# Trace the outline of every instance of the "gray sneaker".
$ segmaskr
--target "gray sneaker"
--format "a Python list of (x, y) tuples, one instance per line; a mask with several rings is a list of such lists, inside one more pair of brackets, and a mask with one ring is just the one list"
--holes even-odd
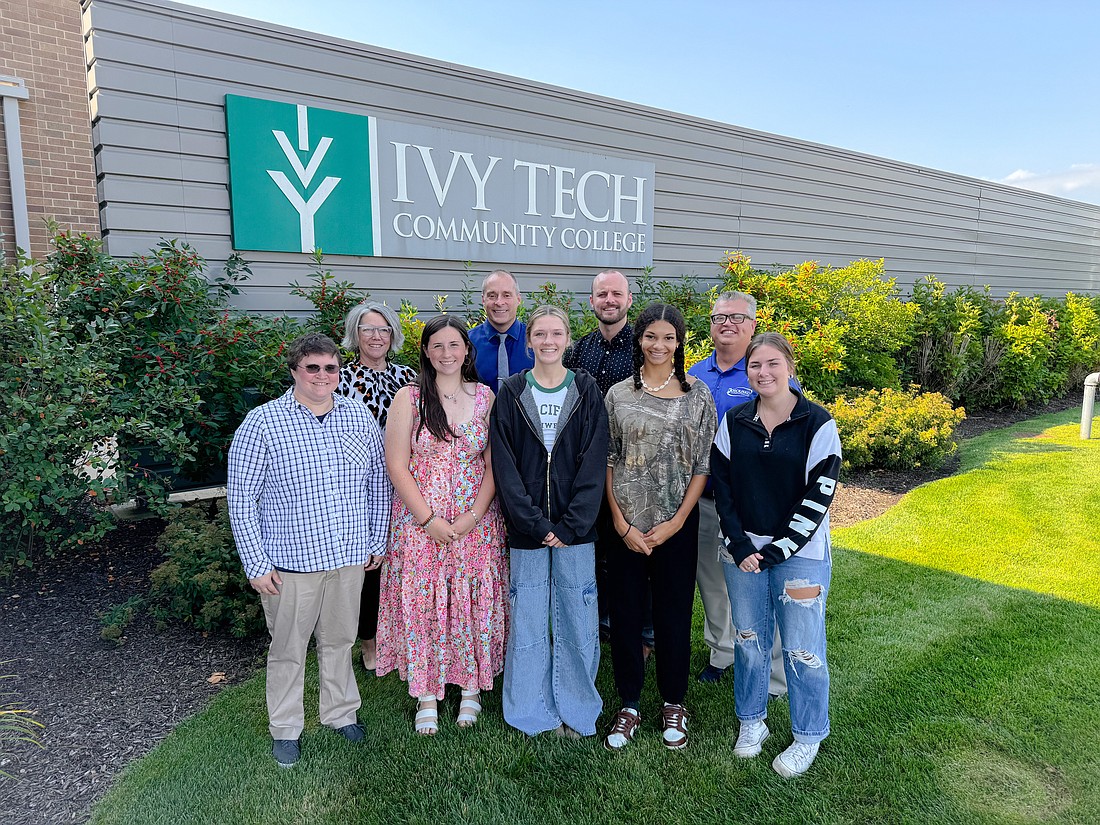
[(359, 743), (363, 741), (365, 734), (363, 727), (359, 723), (354, 723), (338, 728), (333, 728), (334, 732), (350, 743)]
[(272, 755), (279, 766), (283, 768), (290, 768), (300, 759), (300, 745), (298, 740), (274, 739), (272, 747)]

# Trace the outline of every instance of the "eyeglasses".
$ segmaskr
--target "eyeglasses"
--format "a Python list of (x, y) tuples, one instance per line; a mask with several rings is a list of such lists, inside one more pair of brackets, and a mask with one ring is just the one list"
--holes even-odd
[(304, 369), (307, 373), (314, 374), (318, 374), (322, 369), (328, 374), (334, 374), (338, 373), (340, 369), (339, 365), (333, 364), (320, 365), (316, 364), (308, 364), (304, 365), (299, 365), (299, 368)]
[(717, 325), (725, 324), (727, 320), (732, 323), (738, 325), (748, 320), (755, 320), (755, 318), (742, 313), (717, 313), (709, 316), (712, 324)]
[(381, 327), (361, 325), (357, 327), (359, 333), (369, 338), (377, 336), (383, 338), (389, 337), (392, 333), (392, 329), (388, 326), (381, 326)]

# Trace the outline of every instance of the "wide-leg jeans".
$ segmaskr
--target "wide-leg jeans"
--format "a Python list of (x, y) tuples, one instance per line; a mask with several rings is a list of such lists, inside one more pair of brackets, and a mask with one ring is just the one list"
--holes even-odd
[(559, 727), (562, 723), (583, 735), (594, 735), (603, 704), (595, 684), (600, 659), (599, 624), (593, 542), (564, 548), (510, 549), (511, 631), (507, 645), (502, 699), (505, 721), (530, 736)]

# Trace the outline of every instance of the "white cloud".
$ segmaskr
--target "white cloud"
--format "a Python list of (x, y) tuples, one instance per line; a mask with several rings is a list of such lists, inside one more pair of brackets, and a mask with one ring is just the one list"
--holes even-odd
[(1056, 172), (1036, 173), (1021, 168), (996, 182), (1062, 197), (1096, 203), (1100, 203), (1100, 164), (1093, 163), (1071, 165), (1067, 170)]

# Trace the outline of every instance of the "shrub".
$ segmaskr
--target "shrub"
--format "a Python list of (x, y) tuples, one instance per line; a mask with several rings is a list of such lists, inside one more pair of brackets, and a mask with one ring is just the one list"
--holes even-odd
[[(205, 262), (188, 245), (165, 241), (149, 254), (130, 261), (117, 261), (102, 255), (98, 241), (62, 233), (55, 237), (56, 250), (47, 263), (66, 285), (58, 307), (85, 340), (104, 339), (117, 351), (119, 378), (128, 389), (152, 400), (148, 414), (186, 440), (191, 454), (170, 463), (195, 480), (223, 479), (228, 445), (237, 426), (253, 405), (282, 393), (286, 385), (286, 370), (279, 357), (286, 342), (300, 332), (296, 324), (287, 318), (250, 315), (228, 308), (227, 298), (238, 291), (235, 284), (249, 276), (248, 264), (234, 257), (223, 276), (211, 284), (204, 275)], [(152, 460), (173, 459), (155, 439), (139, 433), (119, 439), (120, 462), (132, 466), (140, 455), (151, 454)], [(184, 406), (172, 401), (176, 395), (189, 400)]]
[(1052, 358), (1057, 322), (1055, 314), (1044, 309), (1042, 297), (1034, 296), (1025, 298), (1011, 292), (1005, 302), (1005, 319), (994, 335), (1004, 344), (1004, 352), (998, 368), (999, 388), (993, 403), (1012, 403), (1020, 407), (1034, 400), (1048, 401), (1065, 383), (1067, 373), (1058, 369)]
[[(198, 409), (200, 399), (192, 388), (158, 374), (136, 382), (127, 366), (132, 349), (125, 343), (124, 320), (114, 316), (108, 307), (87, 315), (72, 310), (70, 299), (80, 289), (81, 274), (91, 268), (104, 273), (118, 267), (99, 253), (97, 243), (85, 237), (57, 236), (58, 250), (45, 265), (22, 259), (0, 269), (0, 395), (4, 397), (5, 413), (0, 419), (0, 566), (30, 565), (37, 551), (49, 553), (102, 536), (113, 524), (109, 510), (101, 506), (109, 493), (123, 497), (144, 497), (154, 509), (163, 508), (167, 493), (161, 481), (136, 472), (130, 452), (115, 462), (112, 444), (141, 440), (155, 444), (174, 461), (182, 463), (194, 453), (188, 439), (181, 432), (183, 418)], [(76, 255), (61, 251), (73, 246)]]
[(299, 332), (317, 332), (328, 336), (339, 345), (343, 338), (346, 315), (352, 308), (368, 298), (371, 294), (363, 289), (354, 286), (351, 282), (339, 281), (331, 271), (323, 268), (323, 252), (319, 249), (312, 254), (315, 269), (309, 278), (310, 283), (304, 286), (293, 281), (291, 294), (308, 300), (314, 306), (314, 314), (307, 319)]
[(1000, 391), (999, 366), (1005, 350), (1003, 341), (994, 334), (1004, 321), (1005, 305), (991, 297), (989, 287), (979, 290), (969, 286), (961, 286), (948, 291), (945, 284), (931, 275), (915, 283), (911, 302), (920, 309), (915, 319), (915, 339), (901, 357), (907, 376), (928, 391), (939, 392), (970, 407), (988, 406), (996, 402)]
[(1054, 351), (1054, 360), (1057, 365), (1059, 373), (1065, 375), (1065, 389), (1078, 388), (1085, 377), (1100, 368), (1100, 296), (1084, 296), (1069, 292), (1063, 300), (1052, 300), (1045, 302), (1044, 307), (1056, 320)]
[(233, 540), (225, 504), (216, 500), (209, 506), (194, 506), (181, 509), (172, 515), (156, 546), (167, 558), (151, 572), (148, 602), (150, 614), (161, 626), (173, 621), (191, 624), (201, 631), (228, 630), (233, 636), (242, 637), (262, 631), (265, 625), (260, 601), (244, 574)]
[(883, 260), (859, 260), (841, 268), (823, 267), (811, 260), (787, 271), (769, 272), (752, 269), (750, 259), (738, 252), (728, 253), (724, 265), (727, 280), (721, 289), (743, 291), (758, 299), (758, 330), (780, 332), (790, 339), (798, 360), (800, 381), (820, 398), (832, 399), (845, 387), (879, 388), (900, 386), (900, 375), (895, 356), (913, 337), (913, 322), (919, 308), (904, 301), (894, 279), (885, 278)]
[(850, 398), (839, 398), (828, 407), (836, 421), (842, 443), (845, 466), (851, 469), (867, 467), (902, 470), (920, 467), (937, 468), (958, 448), (953, 439), (954, 430), (965, 417), (964, 409), (953, 409), (948, 399), (939, 393), (921, 393), (916, 385), (912, 385), (907, 392), (891, 389), (871, 390)]

